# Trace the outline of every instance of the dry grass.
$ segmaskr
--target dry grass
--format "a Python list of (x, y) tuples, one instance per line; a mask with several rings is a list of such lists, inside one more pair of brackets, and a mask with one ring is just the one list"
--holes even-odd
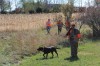
[(63, 30), (62, 32), (61, 35), (57, 35), (57, 27), (52, 28), (51, 31), (51, 33), (53, 34), (49, 35), (46, 34), (46, 30), (43, 30), (44, 27), (45, 29), (45, 22), (46, 22), (48, 18), (50, 18), (53, 24), (54, 24), (54, 23), (53, 19), (57, 17), (57, 15), (60, 15), (58, 14), (32, 14), (34, 15), (25, 14), (21, 15), (23, 14), (18, 15), (16, 14), (14, 15), (0, 15), (0, 59), (1, 57), (0, 62), (0, 64), (9, 65), (7, 64), (14, 63), (19, 63), (17, 62), (23, 58), (25, 57), (23, 56), (30, 56), (34, 54), (36, 54), (36, 49), (40, 46), (52, 46), (50, 45), (56, 46), (58, 44), (65, 44), (63, 43), (67, 40), (63, 37), (65, 35), (66, 31), (63, 27)]
[(11, 30), (11, 31), (14, 30), (15, 31), (16, 30), (20, 31), (18, 30), (25, 30), (34, 29), (35, 30), (40, 28), (45, 27), (45, 21), (46, 23), (47, 19), (51, 19), (52, 24), (54, 22), (53, 18), (54, 20), (58, 14), (59, 15), (59, 13), (57, 14), (53, 13), (54, 14), (30, 14), (32, 15), (28, 14), (23, 14), (17, 15), (19, 14), (9, 15), (0, 15), (0, 31)]
[(17, 15), (18, 14), (13, 15), (0, 15), (0, 59), (1, 57), (0, 61), (0, 64), (4, 63), (2, 64), (7, 65), (11, 63), (19, 63), (17, 62), (23, 58), (25, 57), (23, 56), (30, 56), (36, 53), (36, 49), (40, 46), (49, 46), (54, 45), (54, 46), (58, 43), (58, 38), (59, 38), (59, 40), (62, 39), (58, 37), (58, 36), (56, 38), (55, 33), (54, 31), (57, 29), (52, 30), (53, 34), (54, 33), (51, 37), (51, 35), (46, 35), (46, 31), (41, 29), (44, 28), (45, 28), (45, 22), (46, 22), (48, 18), (50, 18), (53, 24), (54, 24), (54, 23), (53, 19), (56, 18), (57, 15), (60, 15), (58, 14), (35, 14), (31, 15), (27, 14), (21, 15), (23, 14)]
[[(55, 34), (58, 32), (56, 32), (57, 30), (55, 26), (55, 29), (53, 29), (50, 31), (54, 34), (48, 35), (46, 34), (46, 30), (39, 30), (34, 32), (34, 30), (24, 31), (20, 31), (14, 32), (8, 33), (10, 32), (3, 34), (5, 33), (1, 33), (6, 36), (2, 36), (4, 37), (0, 39), (1, 41), (0, 40), (0, 45), (1, 45), (3, 46), (0, 46), (4, 48), (0, 50), (3, 50), (1, 51), (2, 53), (1, 55), (7, 58), (5, 60), (3, 57), (3, 60), (2, 60), (4, 64), (9, 63), (19, 63), (17, 62), (23, 58), (25, 57), (23, 56), (30, 56), (36, 53), (37, 50), (36, 49), (40, 46), (55, 46), (61, 42), (66, 40), (61, 36)], [(65, 32), (65, 31), (66, 30), (62, 31)], [(64, 33), (60, 34), (63, 35), (63, 34)], [(5, 61), (6, 60), (6, 63)]]

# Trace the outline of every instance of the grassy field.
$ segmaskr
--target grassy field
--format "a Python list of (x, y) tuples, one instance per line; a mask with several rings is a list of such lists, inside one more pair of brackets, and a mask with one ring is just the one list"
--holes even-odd
[[(36, 49), (40, 46), (53, 46), (64, 47), (60, 50), (57, 51), (60, 52), (61, 52), (59, 56), (60, 57), (58, 58), (54, 58), (55, 60), (59, 60), (59, 62), (56, 63), (63, 62), (64, 57), (65, 58), (70, 56), (70, 53), (69, 48), (63, 48), (66, 47), (67, 39), (63, 37), (66, 33), (66, 29), (64, 27), (61, 34), (59, 35), (57, 35), (57, 26), (56, 26), (52, 28), (51, 29), (51, 34), (49, 35), (48, 36), (46, 30), (42, 29), (37, 30), (35, 31), (34, 29), (32, 30), (14, 31), (10, 31), (0, 32), (0, 64), (1, 64), (0, 66), (11, 66), (13, 64), (20, 64), (20, 60), (21, 61), (23, 62), (23, 58), (28, 64), (30, 62), (32, 63), (31, 61), (33, 61), (37, 64), (37, 62), (40, 62), (40, 60), (35, 60), (40, 58), (41, 60), (42, 55), (43, 54), (39, 54), (35, 56), (33, 55), (37, 54), (37, 53)], [(82, 41), (78, 43), (83, 44), (87, 42), (84, 38), (85, 42)], [(30, 61), (29, 62), (25, 59), (26, 57), (29, 58)], [(28, 56), (33, 56), (33, 59), (31, 60), (30, 60), (30, 59), (32, 59)], [(53, 59), (52, 59), (48, 59), (52, 62)], [(41, 61), (41, 63), (45, 61), (44, 59), (43, 61)], [(60, 56), (64, 55), (65, 56), (61, 57)], [(27, 66), (30, 66), (26, 64), (24, 64)], [(61, 62), (60, 59), (61, 59), (62, 59)], [(85, 51), (84, 52), (85, 54)]]
[[(44, 28), (44, 24), (43, 22), (50, 17), (52, 18), (52, 19), (54, 18), (48, 15), (49, 17), (44, 19), (41, 19), (38, 17), (35, 19), (37, 20), (39, 19), (39, 21), (34, 21), (32, 21), (36, 18), (32, 15), (25, 15), (25, 17), (22, 16), (24, 15), (3, 15), (3, 18), (1, 14), (0, 29), (0, 66), (12, 66), (10, 65), (15, 64), (14, 66), (31, 66), (35, 65), (36, 66), (56, 66), (58, 64), (59, 66), (70, 65), (70, 62), (63, 59), (70, 56), (70, 48), (67, 48), (67, 39), (63, 37), (66, 33), (66, 29), (64, 28), (62, 29), (62, 33), (59, 35), (57, 35), (57, 26), (53, 26), (53, 28), (51, 28), (51, 34), (49, 35), (48, 36), (46, 30), (42, 29)], [(100, 52), (96, 50), (99, 49), (99, 45), (100, 44), (96, 45), (98, 43), (93, 43), (87, 40), (86, 41), (84, 37), (79, 43), (79, 44), (83, 44), (79, 46), (79, 54), (80, 60), (76, 61), (81, 65), (81, 64), (84, 65), (84, 64), (90, 62), (90, 60), (87, 62), (88, 57), (91, 61), (95, 61), (97, 59), (94, 59), (96, 56), (98, 60), (99, 59), (97, 53), (99, 53)], [(62, 47), (60, 48), (62, 49), (58, 50), (59, 54), (59, 58), (50, 59), (50, 58), (46, 60), (42, 60), (42, 54), (37, 53), (37, 51), (36, 49), (40, 46), (53, 46)], [(87, 31), (90, 32), (90, 29), (85, 29), (83, 28), (87, 26), (83, 26), (82, 30), (81, 31), (82, 34), (86, 34), (85, 36), (89, 35), (88, 34)], [(93, 59), (95, 60), (93, 60), (90, 58), (91, 56), (95, 57)], [(76, 63), (72, 64), (74, 65), (78, 63)], [(44, 16), (45, 15), (40, 15), (42, 16)], [(4, 19), (7, 18), (7, 20)], [(93, 49), (94, 47), (95, 49), (95, 50)], [(15, 16), (17, 17), (12, 17)], [(18, 18), (21, 17), (20, 19)], [(18, 19), (20, 20), (15, 20)], [(38, 22), (40, 21), (41, 20), (41, 22)], [(44, 62), (46, 63), (41, 63)], [(25, 30), (24, 28), (25, 26)], [(38, 64), (40, 65), (37, 65)]]
[[(56, 45), (57, 41), (57, 39), (56, 39), (57, 37), (53, 38), (52, 43), (50, 44), (52, 38), (51, 36), (47, 36), (46, 33), (45, 29), (44, 31), (45, 23), (47, 20), (48, 19), (50, 18), (52, 22), (53, 25), (54, 21), (54, 20), (58, 14), (53, 14), (49, 13), (47, 14), (31, 14), (33, 15), (27, 14), (22, 14), (16, 15), (18, 14), (10, 15), (0, 15), (0, 62), (1, 66), (3, 65), (1, 64), (6, 65), (12, 64), (14, 63), (18, 63), (18, 61), (22, 59), (24, 56), (28, 56), (36, 54), (36, 48), (42, 45), (49, 46), (47, 45)], [(48, 39), (47, 40), (47, 41), (44, 40)], [(42, 17), (43, 16), (45, 17)]]
[(21, 31), (7, 32), (1, 32), (0, 35), (1, 35), (0, 42), (0, 59), (1, 57), (0, 62), (0, 64), (7, 65), (11, 64), (18, 63), (18, 61), (21, 61), (24, 57), (25, 56), (31, 56), (35, 54), (36, 54), (37, 51), (35, 50), (40, 46), (56, 46), (57, 44), (65, 42), (66, 39), (62, 36), (64, 36), (66, 32), (64, 31), (66, 31), (63, 27), (63, 30), (61, 34), (62, 35), (57, 35), (57, 27), (55, 27), (51, 29), (51, 33), (52, 33), (51, 35), (47, 35), (47, 34), (46, 30), (41, 30), (41, 29), (36, 31), (32, 30)]
[(70, 47), (68, 47), (62, 48), (58, 50), (59, 56), (59, 58), (55, 56), (52, 60), (51, 57), (50, 59), (51, 55), (50, 53), (48, 59), (41, 59), (43, 58), (42, 54), (44, 53), (40, 53), (34, 56), (30, 57), (25, 57), (25, 59), (22, 59), (24, 60), (17, 65), (13, 65), (16, 66), (100, 66), (100, 50), (99, 52), (100, 48), (100, 41), (94, 41), (96, 42), (88, 41), (87, 43), (80, 45), (79, 46), (78, 54), (79, 58), (79, 60), (72, 60), (74, 61), (66, 60), (63, 59), (70, 57)]

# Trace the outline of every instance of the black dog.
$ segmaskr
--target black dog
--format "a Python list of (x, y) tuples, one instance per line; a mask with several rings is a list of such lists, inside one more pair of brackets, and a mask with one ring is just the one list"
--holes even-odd
[[(51, 53), (52, 55), (52, 59), (54, 55), (53, 53), (54, 51), (57, 55), (58, 58), (58, 54), (56, 49), (60, 49), (61, 48), (57, 48), (53, 46), (51, 47), (40, 47), (36, 50), (41, 51), (45, 53), (43, 54), (44, 58), (47, 58), (48, 57), (48, 53)], [(46, 57), (45, 56), (46, 53)]]

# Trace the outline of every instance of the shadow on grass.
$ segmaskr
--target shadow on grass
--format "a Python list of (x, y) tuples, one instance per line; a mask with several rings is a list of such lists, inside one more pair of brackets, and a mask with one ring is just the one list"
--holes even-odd
[(51, 59), (58, 58), (60, 57), (53, 57), (55, 58), (49, 57), (51, 58), (39, 58), (35, 60), (46, 60)]
[(66, 58), (63, 60), (67, 60), (71, 62), (78, 61), (80, 59), (77, 57), (68, 57), (70, 58)]

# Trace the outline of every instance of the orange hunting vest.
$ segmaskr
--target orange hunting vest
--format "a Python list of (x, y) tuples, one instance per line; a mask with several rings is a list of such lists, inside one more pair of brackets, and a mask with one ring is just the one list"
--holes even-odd
[(70, 24), (67, 20), (65, 23), (66, 27), (70, 27)]
[[(81, 38), (81, 34), (79, 33), (77, 33), (75, 38), (81, 39), (79, 38)], [(70, 38), (70, 35), (72, 31), (73, 30), (70, 30), (69, 35)]]
[(47, 26), (51, 27), (51, 22), (47, 22), (46, 25)]

